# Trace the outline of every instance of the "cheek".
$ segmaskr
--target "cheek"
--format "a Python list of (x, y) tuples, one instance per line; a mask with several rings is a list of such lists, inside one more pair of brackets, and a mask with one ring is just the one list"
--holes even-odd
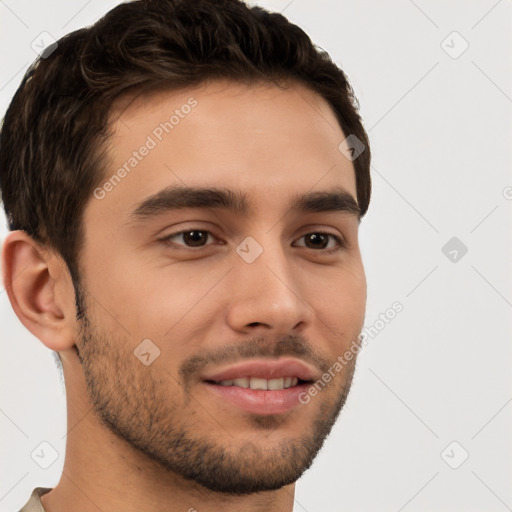
[(310, 292), (310, 305), (315, 309), (317, 314), (328, 326), (332, 326), (332, 331), (336, 334), (344, 337), (357, 336), (363, 327), (366, 307), (367, 290), (365, 274), (362, 264), (350, 266), (341, 267), (327, 279), (311, 279)]
[(340, 297), (339, 302), (341, 307), (352, 315), (354, 319), (359, 319), (364, 317), (366, 307), (367, 293), (367, 285), (365, 275), (362, 266), (359, 272), (351, 272), (342, 283), (342, 288), (339, 294)]
[[(218, 293), (215, 286), (225, 272), (210, 267), (210, 271), (190, 265), (170, 264), (156, 266), (150, 262), (138, 262), (136, 266), (126, 258), (122, 263), (118, 260), (117, 265), (113, 265), (111, 272), (105, 273), (94, 283), (100, 294), (98, 300), (112, 316), (104, 319), (115, 328), (121, 325), (129, 334), (129, 346), (132, 351), (145, 339), (150, 339), (160, 350), (159, 361), (168, 368), (176, 368), (180, 361), (192, 351), (197, 349), (196, 345), (203, 337), (204, 331), (211, 328), (211, 321), (219, 307)], [(172, 353), (167, 349), (172, 345)]]

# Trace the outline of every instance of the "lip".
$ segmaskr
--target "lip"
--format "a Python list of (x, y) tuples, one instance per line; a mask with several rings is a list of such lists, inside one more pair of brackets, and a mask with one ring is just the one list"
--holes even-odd
[[(307, 390), (320, 373), (316, 368), (302, 361), (292, 358), (282, 358), (277, 360), (261, 359), (256, 359), (236, 364), (202, 375), (202, 383), (213, 396), (246, 412), (261, 415), (284, 414), (300, 404), (300, 395)], [(242, 377), (253, 377), (267, 379), (286, 377), (298, 377), (299, 383), (295, 386), (280, 390), (256, 390), (234, 386), (224, 386), (216, 383), (225, 380), (230, 380)]]
[(229, 380), (244, 377), (254, 377), (268, 379), (284, 377), (296, 377), (301, 380), (306, 381), (310, 381), (317, 380), (319, 372), (315, 368), (304, 362), (293, 358), (283, 358), (278, 360), (256, 359), (229, 366), (202, 376), (200, 377), (204, 381), (208, 381), (219, 382), (223, 380)]
[(259, 415), (271, 415), (282, 414), (288, 412), (301, 403), (299, 396), (310, 387), (310, 383), (301, 384), (286, 389), (273, 391), (265, 390), (256, 390), (234, 386), (224, 386), (215, 384), (208, 382), (203, 382), (207, 389), (216, 397), (220, 398), (224, 403), (228, 403), (246, 412)]

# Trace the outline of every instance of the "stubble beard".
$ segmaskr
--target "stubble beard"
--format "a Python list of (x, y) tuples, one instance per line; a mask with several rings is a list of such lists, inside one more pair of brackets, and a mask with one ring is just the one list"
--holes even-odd
[[(248, 420), (261, 434), (257, 442), (237, 439), (235, 433), (225, 429), (232, 437), (228, 442), (223, 443), (194, 432), (194, 420), (183, 416), (183, 404), (172, 400), (173, 379), (159, 373), (153, 379), (150, 367), (143, 367), (137, 359), (122, 348), (127, 340), (108, 333), (102, 333), (93, 325), (84, 308), (81, 317), (76, 351), (83, 370), (90, 401), (97, 417), (104, 426), (150, 460), (160, 465), (168, 471), (216, 493), (242, 495), (279, 489), (296, 481), (310, 466), (323, 445), (348, 397), (355, 368), (355, 357), (350, 365), (345, 366), (344, 371), (307, 404), (298, 407), (311, 407), (318, 399), (318, 413), (308, 429), (300, 437), (286, 438), (269, 448), (265, 448), (265, 438), (278, 428), (286, 428), (286, 415), (263, 416), (251, 415)], [(214, 419), (215, 414), (204, 416), (212, 422), (203, 432), (218, 431), (224, 427)], [(204, 405), (192, 401), (199, 413)]]

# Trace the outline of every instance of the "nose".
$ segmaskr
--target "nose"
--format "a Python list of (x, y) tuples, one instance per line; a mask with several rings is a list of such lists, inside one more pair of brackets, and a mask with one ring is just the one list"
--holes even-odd
[(260, 256), (253, 263), (248, 263), (241, 258), (236, 261), (234, 270), (230, 273), (234, 283), (232, 298), (229, 304), (227, 319), (231, 328), (239, 333), (255, 335), (260, 330), (268, 334), (270, 329), (273, 335), (285, 335), (302, 330), (311, 323), (314, 313), (307, 301), (305, 285), (307, 277), (298, 274), (298, 268), (294, 269), (289, 260), (290, 256), (285, 255), (280, 245), (270, 248), (265, 248)]

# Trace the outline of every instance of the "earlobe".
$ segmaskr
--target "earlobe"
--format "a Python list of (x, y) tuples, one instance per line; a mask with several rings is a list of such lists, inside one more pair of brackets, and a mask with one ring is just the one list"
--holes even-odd
[(24, 326), (46, 346), (52, 350), (59, 351), (71, 348), (74, 344), (75, 312), (74, 293), (69, 273), (64, 270), (68, 268), (59, 261), (59, 256), (43, 247), (26, 233), (22, 231), (13, 231), (6, 237), (2, 253), (3, 283), (14, 311)]

